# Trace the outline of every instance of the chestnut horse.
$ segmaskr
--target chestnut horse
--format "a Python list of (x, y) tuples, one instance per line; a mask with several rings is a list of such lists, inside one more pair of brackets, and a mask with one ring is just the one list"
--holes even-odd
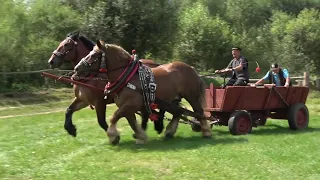
[[(91, 108), (95, 108), (96, 113), (99, 125), (103, 130), (107, 131), (108, 125), (106, 122), (106, 104), (114, 103), (113, 97), (107, 98), (105, 101), (103, 91), (98, 91), (85, 87), (77, 85), (73, 85), (75, 97), (73, 101), (66, 111), (65, 116), (65, 123), (64, 127), (70, 135), (76, 137), (76, 127), (73, 125), (72, 118), (73, 113), (82, 109), (90, 105)], [(74, 66), (79, 63), (81, 59), (87, 55), (93, 48), (95, 45), (95, 43), (77, 31), (70, 33), (65, 38), (53, 52), (48, 62), (52, 68), (59, 68), (64, 63), (72, 63)], [(93, 80), (88, 79), (85, 83), (103, 89), (108, 81), (106, 80)], [(155, 127), (156, 131), (160, 134), (163, 129), (163, 120), (165, 111), (161, 111), (162, 115), (159, 117), (159, 121), (155, 122)], [(154, 67), (159, 66), (155, 62), (151, 60), (143, 59), (142, 62), (150, 67)], [(146, 114), (143, 118), (142, 128), (146, 131), (147, 125), (148, 117)], [(91, 74), (104, 79), (108, 79), (104, 73), (97, 73)]]
[[(146, 143), (148, 138), (146, 134), (137, 123), (135, 115), (136, 112), (145, 109), (144, 99), (142, 93), (142, 87), (140, 83), (139, 75), (133, 71), (129, 74), (133, 76), (125, 81), (120, 78), (124, 74), (128, 74), (125, 69), (133, 69), (131, 65), (133, 64), (130, 54), (121, 47), (113, 44), (106, 44), (100, 39), (92, 51), (75, 66), (75, 76), (82, 75), (93, 71), (98, 72), (101, 65), (101, 63), (106, 64), (106, 75), (111, 84), (122, 88), (114, 94), (114, 100), (118, 108), (114, 113), (110, 120), (110, 125), (107, 131), (107, 134), (109, 138), (109, 143), (114, 144), (118, 144), (120, 140), (120, 136), (116, 126), (119, 119), (125, 117), (135, 134), (137, 144), (142, 144)], [(197, 120), (200, 121), (203, 137), (211, 137), (212, 133), (204, 114), (205, 100), (205, 85), (193, 67), (179, 61), (168, 63), (151, 69), (157, 85), (155, 93), (156, 99), (170, 103), (179, 98), (185, 98), (192, 107)], [(176, 131), (182, 113), (180, 109), (172, 113), (173, 117), (169, 124), (166, 126), (165, 137), (173, 137)], [(114, 82), (124, 82), (124, 87)]]

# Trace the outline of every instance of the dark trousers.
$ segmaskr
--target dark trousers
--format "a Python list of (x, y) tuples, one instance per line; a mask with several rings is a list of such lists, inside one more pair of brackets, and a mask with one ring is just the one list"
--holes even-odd
[(246, 86), (247, 85), (247, 81), (246, 80), (238, 79), (234, 79), (232, 78), (226, 83), (227, 84), (222, 87), (225, 88), (227, 86)]

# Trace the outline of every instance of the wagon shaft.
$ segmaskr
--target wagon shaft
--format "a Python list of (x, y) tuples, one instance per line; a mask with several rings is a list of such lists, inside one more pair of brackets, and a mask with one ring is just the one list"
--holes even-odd
[(44, 72), (42, 72), (41, 75), (47, 77), (54, 79), (58, 81), (64, 82), (67, 83), (71, 83), (77, 85), (82, 86), (95, 90), (100, 91), (104, 91), (104, 89), (101, 89), (94, 86), (92, 86), (88, 84), (77, 81), (71, 80), (73, 79), (66, 78), (62, 76), (59, 76), (52, 74)]
[(198, 113), (196, 113), (180, 106), (180, 105), (175, 104), (174, 102), (170, 103), (166, 101), (156, 98), (155, 102), (156, 102), (157, 105), (158, 103), (159, 108), (164, 109), (166, 111), (171, 113), (172, 114), (179, 112), (180, 113), (187, 116), (197, 117), (201, 117), (202, 115)]

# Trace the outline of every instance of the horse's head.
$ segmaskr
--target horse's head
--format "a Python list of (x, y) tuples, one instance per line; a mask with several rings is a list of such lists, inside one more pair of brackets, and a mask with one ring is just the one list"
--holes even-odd
[(122, 48), (119, 46), (111, 44), (106, 44), (101, 40), (100, 39), (94, 47), (92, 51), (83, 58), (81, 60), (74, 68), (75, 74), (73, 75), (78, 76), (85, 76), (93, 72), (97, 73), (98, 72), (105, 72), (109, 71), (110, 72), (114, 70), (119, 69), (123, 67), (128, 64), (131, 58), (130, 54)]
[(83, 36), (77, 31), (71, 33), (69, 33), (64, 40), (60, 43), (56, 50), (54, 50), (48, 62), (50, 64), (51, 68), (58, 68), (65, 62), (71, 62), (75, 65), (79, 62), (81, 58), (82, 58), (86, 55), (93, 49), (94, 43), (90, 40)]

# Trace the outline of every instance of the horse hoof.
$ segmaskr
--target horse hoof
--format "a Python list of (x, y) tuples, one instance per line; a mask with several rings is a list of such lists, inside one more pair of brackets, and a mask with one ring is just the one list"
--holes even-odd
[(206, 139), (208, 139), (212, 137), (212, 133), (210, 132), (206, 132), (202, 134), (204, 135), (202, 137)]
[(77, 131), (76, 133), (77, 130), (75, 126), (66, 127), (65, 125), (65, 129), (68, 133), (70, 135), (74, 137), (78, 136), (77, 135)]
[(142, 144), (146, 144), (147, 140), (137, 139), (136, 140), (136, 144), (139, 144), (137, 145)]
[(156, 132), (159, 134), (161, 134), (162, 133), (164, 128), (163, 127), (161, 128), (155, 128)]
[(111, 144), (114, 145), (118, 145), (120, 141), (120, 136), (116, 136), (113, 140), (110, 140)]
[(156, 129), (156, 131), (159, 135), (160, 134), (163, 132), (163, 129)]
[(77, 135), (76, 131), (72, 131), (74, 132), (69, 133), (71, 132), (68, 133), (74, 137), (78, 136)]
[(168, 134), (165, 134), (165, 139), (173, 139), (174, 135), (170, 133), (166, 133)]
[(136, 134), (134, 134), (131, 136), (135, 139), (137, 139), (137, 138)]

